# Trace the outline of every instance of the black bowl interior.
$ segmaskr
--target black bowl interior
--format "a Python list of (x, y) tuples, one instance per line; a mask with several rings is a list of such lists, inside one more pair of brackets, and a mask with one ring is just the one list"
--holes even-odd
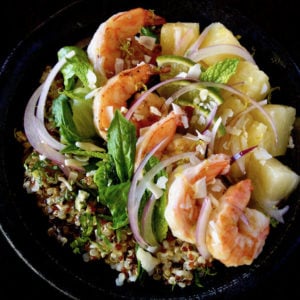
[[(300, 93), (300, 73), (296, 65), (285, 51), (246, 18), (237, 14), (232, 10), (215, 9), (209, 0), (201, 1), (175, 1), (120, 1), (97, 1), (78, 1), (54, 15), (41, 25), (14, 49), (2, 67), (0, 80), (0, 105), (1, 109), (0, 126), (1, 130), (0, 161), (1, 165), (0, 226), (2, 232), (16, 251), (29, 266), (44, 279), (67, 295), (74, 299), (95, 296), (126, 298), (141, 298), (172, 299), (187, 298), (208, 299), (238, 295), (255, 286), (262, 278), (275, 270), (283, 263), (289, 250), (293, 245), (297, 237), (296, 229), (299, 225), (300, 211), (299, 187), (288, 199), (290, 209), (285, 216), (285, 223), (272, 230), (268, 238), (263, 252), (250, 267), (227, 268), (217, 265), (218, 274), (203, 281), (204, 288), (189, 287), (185, 289), (172, 289), (157, 282), (146, 282), (143, 286), (136, 284), (115, 288), (115, 272), (101, 262), (85, 263), (68, 248), (59, 245), (47, 235), (48, 221), (36, 205), (33, 195), (27, 195), (22, 187), (23, 181), (22, 148), (14, 137), (14, 130), (22, 129), (23, 115), (26, 103), (36, 87), (44, 66), (56, 62), (56, 53), (59, 48), (66, 45), (72, 45), (83, 38), (90, 37), (99, 24), (114, 13), (140, 6), (154, 10), (158, 14), (166, 17), (167, 21), (185, 21), (200, 22), (201, 29), (215, 21), (220, 21), (235, 33), (241, 35), (241, 43), (248, 49), (255, 49), (255, 61), (269, 75), (272, 86), (280, 86), (280, 90), (273, 93), (273, 102), (294, 106), (299, 117)], [(300, 129), (295, 128), (294, 135), (295, 148), (289, 150), (284, 162), (297, 172), (299, 169)]]

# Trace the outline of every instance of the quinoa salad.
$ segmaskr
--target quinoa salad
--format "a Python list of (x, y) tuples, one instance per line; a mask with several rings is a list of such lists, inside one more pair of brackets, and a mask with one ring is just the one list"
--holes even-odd
[(263, 250), (273, 226), (284, 226), (284, 216), (289, 207), (283, 202), (298, 186), (300, 177), (277, 158), (285, 155), (288, 148), (294, 148), (292, 134), (297, 110), (290, 106), (272, 103), (271, 93), (275, 88), (270, 85), (269, 76), (255, 63), (255, 57), (242, 45), (242, 41), (221, 23), (215, 22), (204, 28), (198, 23), (170, 22), (152, 10), (135, 8), (114, 15), (102, 22), (86, 44), (67, 45), (57, 50), (57, 64), (46, 66), (35, 91), (28, 101), (24, 115), (24, 128), (14, 133), (24, 149), (24, 188), (28, 194), (33, 194), (41, 210), (49, 220), (48, 235), (86, 262), (103, 261), (116, 271), (114, 280), (117, 287), (130, 282), (136, 284), (146, 276), (165, 284), (182, 288), (192, 285), (203, 287), (204, 277), (216, 274), (213, 264), (217, 261), (228, 267), (250, 266)]

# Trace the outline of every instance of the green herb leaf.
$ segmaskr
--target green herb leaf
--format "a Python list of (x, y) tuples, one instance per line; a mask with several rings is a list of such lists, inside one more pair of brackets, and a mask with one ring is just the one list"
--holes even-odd
[[(156, 200), (152, 218), (152, 225), (153, 231), (157, 241), (160, 242), (166, 238), (168, 229), (168, 225), (164, 216), (165, 209), (167, 205), (167, 194), (165, 190), (163, 194), (163, 196)], [(149, 170), (156, 165), (159, 161), (155, 156), (151, 157), (147, 165), (146, 164), (146, 168), (147, 172)], [(164, 171), (166, 170), (162, 170), (154, 177), (154, 181), (163, 176), (168, 177), (166, 172)]]
[(52, 112), (54, 117), (55, 125), (60, 128), (59, 129), (60, 134), (61, 142), (66, 144), (81, 140), (81, 138), (78, 132), (74, 122), (73, 119), (73, 115), (69, 100), (65, 95), (61, 95), (53, 101), (52, 106)]
[(121, 182), (124, 182), (131, 179), (134, 171), (134, 163), (136, 146), (136, 130), (134, 125), (130, 122), (117, 110), (114, 117), (108, 130), (108, 153), (112, 156), (116, 169), (117, 174)]
[(79, 78), (83, 85), (84, 86), (92, 89), (96, 88), (97, 77), (93, 70), (92, 66), (89, 61), (86, 52), (82, 49), (78, 47), (74, 46), (65, 46), (58, 51), (58, 58), (61, 59), (67, 55), (70, 51), (74, 51), (75, 55), (72, 57), (67, 59), (67, 63), (64, 66), (61, 71), (63, 73), (65, 89), (69, 90), (73, 88), (75, 83), (76, 78)]
[(104, 152), (96, 151), (89, 151), (81, 149), (77, 147), (73, 144), (69, 144), (71, 145), (68, 145), (60, 152), (66, 154), (70, 154), (82, 156), (93, 157), (101, 159), (106, 159), (108, 158), (108, 154)]
[(141, 30), (141, 34), (145, 36), (149, 36), (150, 37), (155, 38), (156, 44), (159, 40), (159, 38), (157, 34), (149, 27), (142, 27)]
[(235, 74), (239, 61), (239, 59), (233, 58), (234, 59), (228, 58), (213, 65), (208, 68), (203, 72), (201, 74), (200, 79), (203, 81), (219, 83), (226, 84), (232, 75)]

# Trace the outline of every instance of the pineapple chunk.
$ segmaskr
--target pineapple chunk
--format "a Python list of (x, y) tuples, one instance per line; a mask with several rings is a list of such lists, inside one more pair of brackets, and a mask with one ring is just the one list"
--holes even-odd
[(183, 56), (186, 51), (190, 45), (195, 42), (199, 35), (199, 23), (191, 23), (178, 22), (174, 23), (167, 23), (162, 26), (161, 31), (160, 38), (160, 42), (162, 49), (162, 55), (179, 55)]
[(224, 125), (227, 125), (237, 114), (241, 112), (247, 108), (247, 103), (243, 100), (236, 96), (232, 95), (232, 96), (226, 98), (226, 100), (223, 96), (224, 102), (218, 107), (217, 116), (221, 117)]
[[(300, 178), (295, 172), (275, 158), (274, 158), (262, 148), (258, 148), (249, 155), (246, 164), (246, 171), (247, 177), (251, 179), (254, 187), (251, 198), (252, 204), (256, 207), (261, 209), (270, 215), (276, 217), (277, 207), (280, 202), (288, 197), (298, 186)], [(279, 221), (283, 221), (282, 220), (279, 216)]]
[[(200, 47), (201, 48), (219, 44), (229, 44), (241, 46), (238, 40), (237, 39), (230, 30), (225, 27), (222, 23), (217, 22), (211, 24), (211, 27), (204, 39)], [(219, 54), (221, 55), (217, 55), (209, 57), (204, 60), (205, 61), (203, 62), (209, 66), (211, 65), (226, 58), (238, 57), (236, 56), (225, 54)]]
[[(237, 68), (236, 73), (229, 78), (228, 84), (232, 86), (243, 93), (256, 100), (259, 101), (263, 99), (269, 94), (270, 88), (269, 77), (263, 71), (258, 68), (258, 66), (248, 61), (240, 61)], [(225, 101), (229, 98), (234, 97), (227, 91), (223, 91), (222, 95)]]
[(267, 126), (267, 130), (260, 144), (259, 145), (267, 150), (272, 156), (276, 156), (285, 155), (288, 146), (291, 133), (296, 117), (296, 109), (290, 106), (275, 104), (269, 104), (264, 106), (265, 111), (269, 114), (272, 119), (275, 126), (278, 137), (277, 143), (270, 123), (262, 113), (257, 109), (251, 112), (251, 114), (255, 120), (264, 124)]

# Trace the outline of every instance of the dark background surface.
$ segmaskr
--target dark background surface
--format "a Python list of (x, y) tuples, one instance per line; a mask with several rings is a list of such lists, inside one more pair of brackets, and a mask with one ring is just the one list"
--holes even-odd
[[(283, 47), (287, 49), (298, 65), (300, 65), (300, 35), (299, 31), (300, 25), (300, 13), (295, 6), (297, 1), (267, 0), (256, 1), (233, 0), (221, 1), (215, 0), (216, 4), (220, 6), (226, 5), (239, 11), (259, 26), (270, 36), (279, 42)], [(1, 33), (0, 60), (1, 64), (12, 49), (16, 46), (18, 41), (22, 39), (34, 28), (52, 14), (73, 1), (61, 0), (28, 0), (24, 1), (8, 0), (1, 4), (0, 33)], [(65, 299), (65, 297), (39, 277), (27, 266), (23, 262), (17, 255), (3, 237), (0, 234), (0, 299)], [(267, 278), (263, 285), (243, 296), (243, 299), (254, 299), (254, 297), (268, 297), (268, 299), (300, 299), (300, 287), (299, 283), (300, 257), (300, 240), (297, 245), (286, 262), (286, 263), (273, 277)], [(5, 15), (8, 20), (3, 20)]]

